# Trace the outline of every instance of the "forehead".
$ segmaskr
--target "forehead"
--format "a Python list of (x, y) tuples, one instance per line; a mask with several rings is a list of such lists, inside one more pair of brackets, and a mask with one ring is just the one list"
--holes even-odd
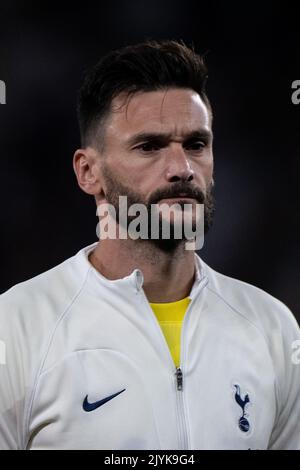
[(140, 92), (128, 97), (127, 95), (120, 95), (115, 98), (112, 103), (110, 116), (108, 120), (107, 131), (107, 137), (116, 138), (127, 138), (135, 133), (146, 132), (162, 132), (171, 133), (179, 136), (188, 132), (200, 129), (210, 130), (210, 116), (207, 107), (199, 95), (195, 91), (188, 89), (169, 89), (149, 92)]

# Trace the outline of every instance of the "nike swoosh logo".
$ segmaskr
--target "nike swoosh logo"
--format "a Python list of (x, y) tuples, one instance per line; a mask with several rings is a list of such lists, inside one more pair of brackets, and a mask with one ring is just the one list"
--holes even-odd
[(88, 396), (87, 394), (83, 402), (83, 410), (87, 412), (90, 412), (95, 410), (106, 403), (120, 394), (126, 390), (127, 389), (124, 389), (120, 391), (101, 400), (97, 401), (93, 403), (89, 403), (88, 400)]

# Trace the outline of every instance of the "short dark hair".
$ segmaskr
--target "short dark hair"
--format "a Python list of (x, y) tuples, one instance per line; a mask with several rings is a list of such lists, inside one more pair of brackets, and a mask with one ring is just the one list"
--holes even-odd
[(205, 89), (207, 77), (207, 69), (202, 57), (197, 54), (194, 49), (187, 46), (183, 41), (165, 40), (160, 41), (148, 40), (144, 42), (111, 51), (86, 73), (81, 87), (79, 91), (77, 110), (81, 137), (81, 143), (83, 147), (90, 145), (98, 134), (100, 126), (104, 119), (109, 113), (112, 100), (121, 93), (125, 92), (131, 95), (137, 92), (144, 92), (174, 88), (188, 88), (197, 92), (211, 112), (210, 104)]

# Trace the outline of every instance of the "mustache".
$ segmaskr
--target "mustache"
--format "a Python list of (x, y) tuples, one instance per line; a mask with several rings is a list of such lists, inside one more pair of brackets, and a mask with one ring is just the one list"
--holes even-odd
[(184, 197), (193, 198), (202, 205), (205, 201), (205, 196), (201, 189), (186, 183), (180, 182), (175, 182), (171, 187), (155, 191), (149, 200), (149, 204), (155, 204), (162, 199), (176, 198), (180, 198), (183, 193)]

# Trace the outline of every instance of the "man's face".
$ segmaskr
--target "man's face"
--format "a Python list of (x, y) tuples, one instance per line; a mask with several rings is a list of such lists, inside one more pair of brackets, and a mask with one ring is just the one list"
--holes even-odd
[(167, 89), (169, 90), (136, 93), (128, 99), (125, 95), (121, 95), (113, 100), (111, 113), (105, 125), (104, 140), (104, 149), (101, 161), (102, 179), (106, 202), (117, 208), (120, 196), (127, 196), (128, 205), (136, 203), (144, 204), (149, 208), (151, 204), (188, 204), (205, 203), (205, 225), (206, 231), (211, 223), (213, 208), (213, 202), (211, 193), (213, 165), (211, 120), (209, 112), (199, 95), (190, 89)]

